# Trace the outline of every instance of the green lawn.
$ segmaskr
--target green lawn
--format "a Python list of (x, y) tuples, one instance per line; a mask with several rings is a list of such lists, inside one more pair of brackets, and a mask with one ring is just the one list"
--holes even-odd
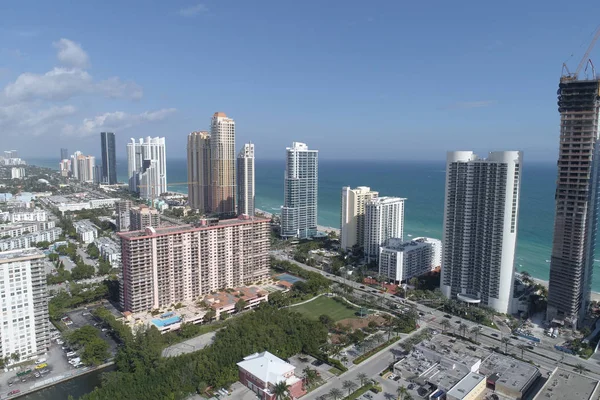
[(321, 296), (315, 300), (301, 305), (290, 307), (290, 311), (296, 311), (301, 313), (312, 319), (318, 319), (320, 315), (326, 314), (336, 322), (343, 319), (356, 317), (357, 309), (351, 306), (336, 301), (331, 298), (325, 296)]

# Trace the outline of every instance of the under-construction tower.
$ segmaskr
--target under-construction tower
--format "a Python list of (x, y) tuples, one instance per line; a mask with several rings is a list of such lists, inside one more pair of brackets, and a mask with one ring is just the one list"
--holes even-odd
[[(547, 315), (548, 320), (558, 319), (576, 327), (585, 315), (589, 304), (590, 298), (597, 225), (598, 220), (600, 148), (598, 141), (599, 137), (600, 97), (600, 77), (596, 76), (593, 65), (588, 59), (589, 54), (600, 33), (599, 28), (576, 72), (571, 74), (564, 65), (558, 91), (558, 104), (560, 115), (560, 140), (557, 183), (555, 196), (556, 204), (552, 252), (550, 266), (550, 273)], [(591, 75), (580, 79), (579, 75), (584, 64), (591, 65)]]

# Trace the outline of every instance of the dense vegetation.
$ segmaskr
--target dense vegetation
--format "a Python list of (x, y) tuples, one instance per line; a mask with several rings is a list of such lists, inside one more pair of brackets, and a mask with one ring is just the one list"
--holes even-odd
[(218, 388), (232, 383), (238, 380), (237, 362), (252, 353), (267, 350), (284, 359), (301, 352), (321, 356), (320, 347), (327, 342), (327, 328), (318, 321), (311, 321), (296, 313), (263, 304), (254, 312), (245, 314), (229, 321), (226, 328), (219, 331), (213, 344), (205, 349), (182, 356), (164, 359), (160, 357), (163, 338), (155, 328), (138, 333), (132, 338), (126, 340), (116, 359), (118, 371), (106, 375), (102, 387), (83, 397), (90, 400), (113, 398), (118, 399), (183, 399), (190, 393), (203, 392), (209, 386)]
[(65, 339), (72, 345), (83, 348), (83, 349), (79, 354), (83, 363), (87, 365), (98, 365), (102, 363), (110, 356), (108, 352), (109, 344), (100, 338), (98, 329), (88, 325), (70, 332), (65, 335)]
[(86, 285), (70, 284), (70, 294), (65, 291), (60, 291), (52, 297), (48, 305), (50, 320), (58, 320), (63, 317), (66, 311), (76, 308), (85, 304), (89, 304), (105, 298), (118, 299), (118, 283), (114, 277), (95, 285)]

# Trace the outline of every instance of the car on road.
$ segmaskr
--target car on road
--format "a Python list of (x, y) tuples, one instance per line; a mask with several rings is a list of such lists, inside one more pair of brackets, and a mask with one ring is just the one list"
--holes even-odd
[(417, 313), (421, 316), (422, 316), (426, 315), (422, 312)]
[(20, 393), (20, 390), (18, 389), (17, 389), (10, 391), (8, 394), (8, 396), (16, 395), (16, 394)]
[(451, 319), (453, 317), (451, 315), (447, 314), (445, 314), (444, 317), (445, 318)]
[(412, 383), (410, 383), (407, 387), (407, 389), (411, 390), (416, 386)]
[(366, 288), (363, 286), (358, 287), (361, 289), (362, 289)]
[(461, 323), (461, 321), (460, 320), (456, 320), (455, 323)]
[(491, 336), (496, 337), (496, 338), (500, 336), (499, 335), (495, 333), (492, 333)]

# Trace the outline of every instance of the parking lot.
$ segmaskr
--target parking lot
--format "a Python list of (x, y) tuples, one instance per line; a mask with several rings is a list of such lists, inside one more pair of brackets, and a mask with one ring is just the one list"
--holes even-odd
[(100, 321), (95, 319), (91, 314), (91, 310), (83, 309), (83, 310), (70, 311), (67, 315), (72, 322), (72, 324), (68, 325), (68, 330), (74, 330), (82, 327), (86, 325), (90, 325), (95, 326), (100, 330), (100, 337), (109, 344), (109, 353), (114, 356), (117, 352), (118, 344), (111, 334), (109, 328), (102, 325)]

